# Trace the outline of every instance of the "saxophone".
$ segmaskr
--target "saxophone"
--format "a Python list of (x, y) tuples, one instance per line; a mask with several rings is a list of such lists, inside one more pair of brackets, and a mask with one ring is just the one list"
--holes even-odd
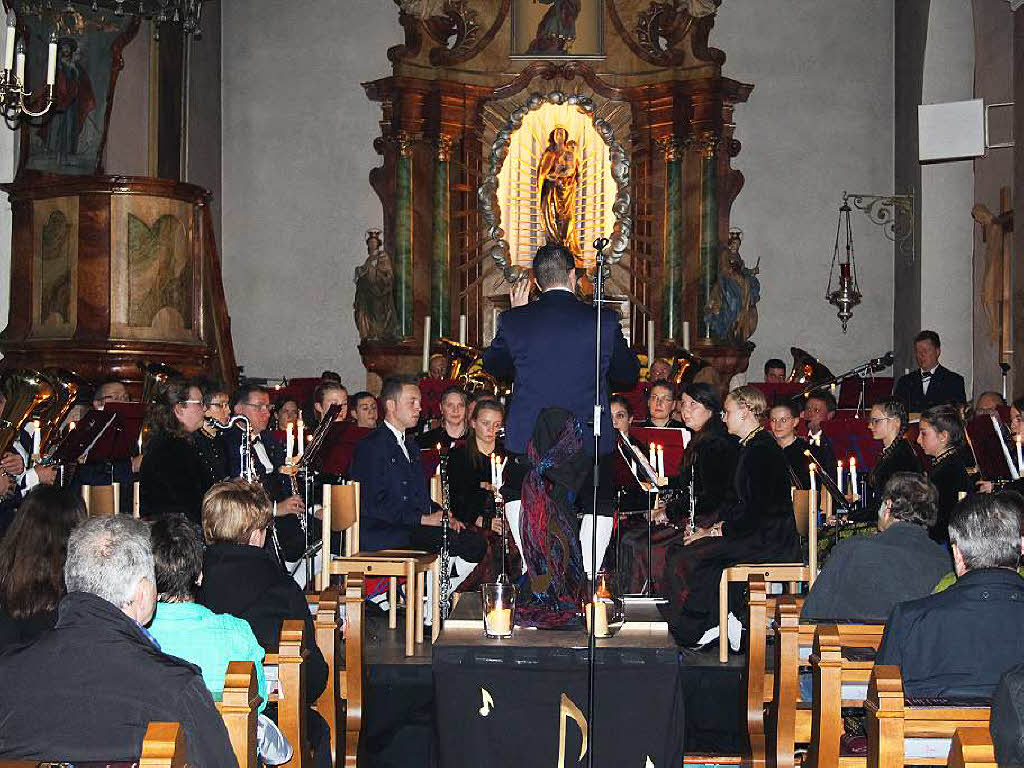
[(439, 470), (441, 481), (442, 529), (442, 544), (440, 556), (441, 562), (441, 568), (439, 594), (441, 620), (447, 620), (450, 609), (451, 585), (451, 572), (449, 532), (450, 498), (450, 485), (448, 471), (448, 462), (450, 447), (440, 452), (440, 459)]

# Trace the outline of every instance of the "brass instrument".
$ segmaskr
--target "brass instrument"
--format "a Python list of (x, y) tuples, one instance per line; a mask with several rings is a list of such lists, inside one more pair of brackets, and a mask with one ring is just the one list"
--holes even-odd
[(442, 544), (440, 556), (440, 563), (441, 571), (439, 581), (440, 618), (444, 621), (448, 619), (450, 609), (451, 587), (450, 537), (450, 480), (448, 472), (448, 462), (450, 449), (446, 449), (440, 452), (439, 472), (441, 480), (442, 530)]
[(54, 397), (39, 407), (33, 415), (39, 420), (40, 432), (40, 445), (44, 457), (51, 456), (55, 447), (50, 445), (50, 439), (58, 429), (73, 406), (78, 393), (85, 383), (83, 379), (72, 371), (59, 370), (51, 373), (41, 373), (42, 378), (53, 388)]
[(711, 364), (691, 353), (687, 350), (681, 349), (674, 356), (672, 371), (669, 378), (675, 385), (686, 385), (692, 383), (699, 372)]
[(835, 378), (829, 369), (817, 359), (802, 349), (795, 347), (791, 347), (791, 353), (793, 357), (793, 365), (788, 381), (805, 385), (809, 391), (819, 385), (829, 382)]
[(468, 392), (493, 394), (497, 397), (508, 393), (508, 387), (483, 370), (483, 354), (481, 350), (446, 338), (439, 338), (438, 342), (447, 361), (446, 378), (462, 386)]
[[(48, 378), (36, 371), (18, 368), (7, 373), (0, 388), (4, 399), (4, 405), (0, 415), (0, 456), (9, 452), (17, 439), (24, 424), (34, 412), (55, 397), (54, 389)], [(3, 474), (14, 480), (12, 476), (4, 470)]]

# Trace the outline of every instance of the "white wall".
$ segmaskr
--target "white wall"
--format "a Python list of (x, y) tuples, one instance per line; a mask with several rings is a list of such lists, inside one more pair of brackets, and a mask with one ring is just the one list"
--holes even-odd
[[(965, 377), (969, 396), (972, 388), (973, 348), (973, 224), (970, 213), (974, 200), (974, 170), (972, 160), (922, 165), (921, 215), (922, 235), (918, 250), (921, 261), (921, 327), (936, 330), (942, 341), (942, 363)], [(922, 100), (925, 104), (970, 99), (974, 92), (974, 30), (971, 4), (958, 0), (931, 0), (925, 56)]]

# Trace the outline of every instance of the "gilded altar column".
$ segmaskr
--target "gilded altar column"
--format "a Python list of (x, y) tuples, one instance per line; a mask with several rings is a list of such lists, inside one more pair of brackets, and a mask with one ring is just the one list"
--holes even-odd
[(701, 163), (700, 245), (700, 268), (699, 272), (700, 284), (697, 306), (698, 339), (711, 341), (711, 331), (705, 315), (712, 291), (718, 276), (718, 215), (717, 182), (717, 153), (719, 137), (711, 133), (701, 134), (699, 144)]
[(431, 274), (430, 313), (433, 317), (432, 328), (432, 337), (451, 337), (450, 276), (450, 253), (449, 238), (450, 204), (449, 184), (450, 174), (450, 160), (453, 138), (442, 134), (437, 139), (437, 149), (435, 167), (433, 195), (433, 244)]
[(664, 153), (666, 173), (665, 184), (665, 209), (663, 289), (662, 338), (672, 339), (681, 334), (684, 311), (684, 277), (682, 253), (682, 173), (683, 143), (674, 136), (657, 141)]
[(415, 335), (414, 322), (412, 259), (413, 248), (412, 243), (413, 234), (412, 217), (412, 162), (413, 136), (405, 132), (399, 132), (395, 139), (398, 150), (396, 169), (396, 196), (394, 233), (395, 269), (395, 301), (399, 338), (408, 338)]

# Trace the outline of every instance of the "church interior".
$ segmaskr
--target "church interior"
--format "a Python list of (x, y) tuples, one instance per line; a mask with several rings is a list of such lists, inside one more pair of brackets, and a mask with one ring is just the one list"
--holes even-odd
[[(1024, 190), (1024, 0), (46, 0), (4, 0), (0, 208), (0, 677), (17, 670), (0, 706), (0, 760), (158, 765), (419, 766), (1024, 766), (1024, 569), (1024, 240), (1014, 237), (1014, 203)], [(130, 727), (102, 708), (104, 679), (133, 680), (161, 652), (207, 684), (192, 704), (138, 703)], [(130, 625), (133, 648), (83, 656), (101, 677), (51, 691), (46, 653), (69, 660), (70, 622), (87, 609)], [(206, 622), (228, 613), (257, 653), (213, 660), (225, 623), (190, 633), (198, 655), (169, 624), (184, 603)], [(119, 605), (97, 574), (133, 573), (137, 537), (152, 569)], [(62, 723), (34, 705), (92, 691), (98, 714)], [(197, 574), (175, 594), (165, 572), (193, 558)], [(257, 549), (263, 571), (228, 571)]]

